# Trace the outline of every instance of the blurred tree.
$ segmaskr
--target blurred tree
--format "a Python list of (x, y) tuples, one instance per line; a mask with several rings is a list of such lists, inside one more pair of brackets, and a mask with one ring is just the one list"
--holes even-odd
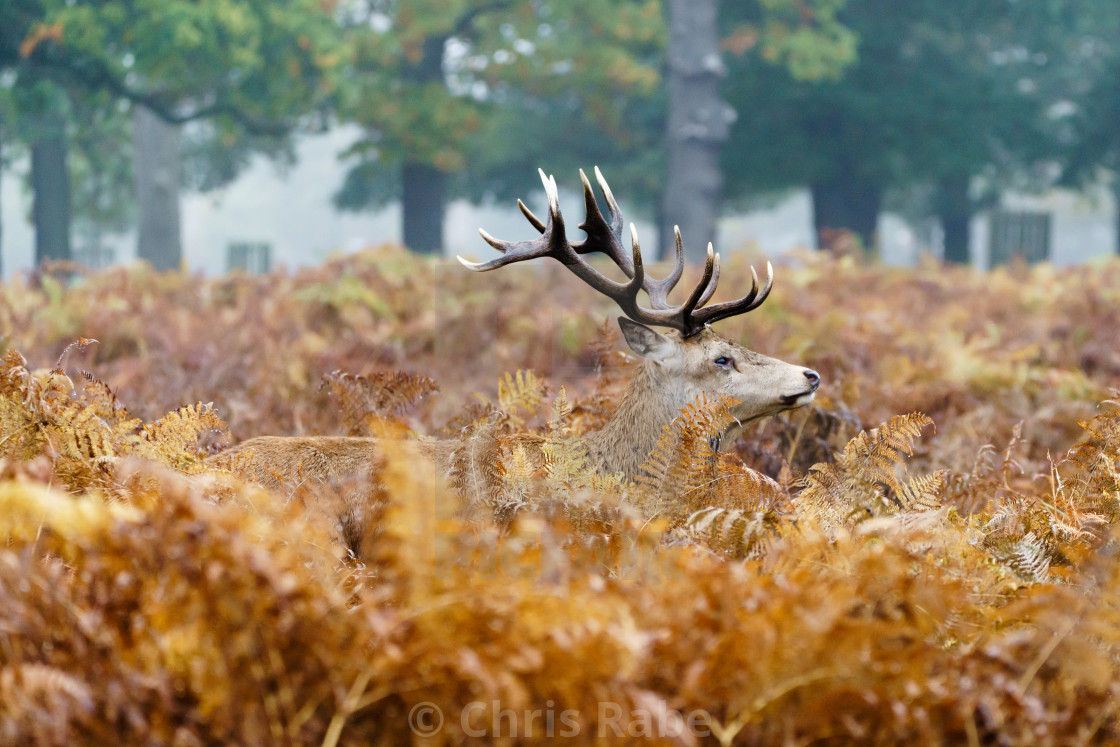
[(23, 110), (30, 114), (20, 119), (30, 147), (30, 178), (33, 194), (33, 221), (35, 225), (35, 261), (70, 259), (71, 193), (67, 133), (69, 101), (62, 88), (47, 81), (38, 81), (36, 85), (22, 92), (17, 100)]
[(179, 125), (167, 123), (143, 106), (138, 106), (133, 109), (132, 128), (134, 155), (135, 191), (139, 220), (137, 242), (137, 257), (148, 261), (158, 270), (178, 269), (182, 254), (179, 205), (181, 173)]
[(720, 150), (728, 135), (736, 112), (720, 98), (718, 87), (725, 72), (719, 53), (719, 36), (717, 26), (718, 0), (665, 0), (664, 7), (668, 37), (666, 57), (668, 100), (666, 139), (667, 170), (659, 230), (661, 256), (670, 256), (675, 224), (680, 226), (689, 259), (701, 262), (709, 242), (714, 242), (723, 186), (723, 177), (718, 163)]
[[(0, 178), (9, 168), (13, 150), (8, 144), (13, 137), (14, 125), (14, 103), (12, 99), (11, 83), (0, 78)], [(3, 258), (4, 234), (2, 202), (0, 200), (0, 279), (3, 279)]]
[(357, 42), (356, 84), (343, 108), (345, 117), (362, 125), (368, 134), (349, 154), (358, 160), (335, 200), (341, 208), (360, 209), (401, 196), (404, 242), (416, 251), (432, 252), (442, 247), (443, 212), (450, 193), (476, 196), (502, 192), (527, 177), (510, 174), (516, 163), (499, 163), (487, 152), (548, 154), (549, 171), (559, 171), (559, 142), (549, 142), (548, 135), (560, 135), (564, 144), (573, 144), (572, 133), (588, 136), (572, 153), (605, 152), (613, 136), (629, 129), (624, 114), (633, 109), (634, 96), (653, 92), (659, 76), (645, 52), (661, 43), (659, 9), (656, 0), (577, 0), (527, 3), (510, 0), (372, 0), (350, 12), (349, 27), (364, 30)]
[[(968, 0), (917, 0), (901, 4), (886, 0), (849, 0), (836, 18), (859, 36), (858, 61), (840, 79), (805, 82), (783, 68), (755, 66), (747, 54), (736, 60), (725, 93), (737, 108), (751, 113), (737, 121), (731, 137), (736, 147), (724, 150), (724, 169), (730, 176), (729, 191), (736, 196), (806, 184), (812, 188), (815, 228), (850, 228), (869, 246), (873, 244), (876, 223), (886, 189), (922, 183), (936, 184), (935, 205), (945, 224), (947, 259), (968, 260), (967, 225), (975, 203), (969, 189), (974, 176), (984, 175), (992, 185), (1021, 172), (1057, 152), (1047, 114), (1053, 102), (1039, 82), (1057, 62), (1055, 26), (1066, 6), (1065, 0), (1045, 4), (999, 0), (977, 4)], [(736, 6), (734, 11), (750, 23), (751, 13)]]
[[(44, 79), (30, 85), (27, 79), (0, 90), (0, 139), (11, 153), (19, 156), (30, 155), (31, 169), (29, 174), (33, 195), (32, 218), (52, 216), (45, 230), (36, 231), (36, 260), (70, 258), (72, 250), (82, 249), (97, 255), (102, 232), (122, 231), (131, 225), (135, 214), (131, 164), (127, 149), (130, 136), (126, 108), (111, 94), (77, 91)], [(82, 235), (75, 243), (71, 225)]]
[[(16, 87), (33, 88), (46, 80), (66, 86), (72, 97), (101, 93), (142, 106), (170, 124), (205, 119), (214, 123), (222, 137), (232, 141), (247, 133), (257, 136), (283, 137), (335, 90), (335, 75), (344, 54), (331, 0), (282, 0), (264, 4), (253, 0), (140, 0), (136, 2), (73, 3), (68, 0), (11, 0), (0, 5), (0, 73), (16, 76)], [(65, 140), (54, 136), (65, 129), (54, 122), (52, 138), (33, 146), (34, 184), (50, 193), (36, 193), (36, 231), (44, 234), (43, 252), (67, 254), (69, 241), (51, 232), (70, 233), (62, 203), (65, 180)]]
[(1110, 185), (1112, 190), (1115, 214), (1116, 253), (1120, 253), (1120, 59), (1113, 59), (1095, 83), (1078, 110), (1078, 137), (1067, 170), (1066, 181), (1085, 183), (1101, 179), (1100, 168), (1111, 170)]
[(1101, 182), (1103, 169), (1111, 171), (1109, 177), (1116, 213), (1116, 252), (1120, 254), (1120, 18), (1113, 3), (1106, 0), (1084, 0), (1080, 12), (1070, 16), (1069, 53), (1074, 63), (1069, 66), (1070, 74), (1059, 82), (1072, 113), (1058, 135), (1067, 147), (1064, 154), (1062, 181), (1067, 185), (1082, 186)]
[[(3, 240), (3, 233), (4, 229), (2, 212), (3, 202), (4, 201), (0, 200), (0, 280), (2, 280), (4, 271), (3, 252), (4, 241)], [(6, 162), (6, 152), (4, 146), (5, 141), (3, 133), (2, 124), (0, 124), (0, 178), (2, 178), (3, 173), (6, 169), (5, 160)], [(0, 117), (0, 123), (2, 123), (2, 117)]]
[(665, 136), (667, 167), (660, 222), (661, 256), (667, 256), (673, 244), (673, 225), (679, 225), (686, 242), (686, 254), (695, 261), (703, 261), (708, 243), (714, 241), (722, 199), (724, 178), (719, 156), (737, 116), (736, 110), (720, 97), (720, 84), (727, 71), (720, 55), (727, 49), (742, 53), (760, 42), (765, 60), (781, 65), (795, 80), (834, 77), (854, 59), (855, 39), (836, 19), (836, 13), (846, 0), (761, 0), (757, 3), (723, 2), (725, 14), (737, 20), (729, 37), (720, 39), (719, 0), (665, 0), (664, 8), (669, 40), (667, 56), (668, 119)]
[(107, 232), (121, 233), (132, 226), (136, 217), (135, 192), (132, 179), (133, 159), (129, 157), (131, 130), (127, 106), (110, 94), (87, 92), (71, 97), (70, 124), (68, 128), (70, 179), (72, 199), (73, 249), (75, 258), (99, 268), (112, 259), (103, 246), (102, 237)]
[[(664, 147), (665, 98), (663, 88), (651, 85), (614, 93), (606, 106), (597, 106), (579, 90), (536, 96), (517, 89), (503, 91), (500, 105), (464, 143), (465, 157), (471, 168), (452, 177), (453, 191), (477, 203), (495, 198), (507, 204), (541, 190), (536, 168), (541, 167), (554, 174), (561, 187), (579, 192), (578, 170), (582, 168), (594, 184), (593, 166), (600, 166), (628, 221), (640, 217), (649, 219), (656, 215), (664, 187)], [(659, 60), (663, 50), (659, 44), (650, 51), (651, 66)]]

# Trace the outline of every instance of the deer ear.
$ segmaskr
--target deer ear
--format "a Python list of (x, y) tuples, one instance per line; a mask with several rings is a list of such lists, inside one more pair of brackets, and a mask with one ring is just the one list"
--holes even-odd
[(672, 349), (672, 343), (670, 339), (649, 327), (634, 321), (626, 317), (618, 317), (618, 323), (630, 349), (639, 356), (660, 362), (668, 356)]

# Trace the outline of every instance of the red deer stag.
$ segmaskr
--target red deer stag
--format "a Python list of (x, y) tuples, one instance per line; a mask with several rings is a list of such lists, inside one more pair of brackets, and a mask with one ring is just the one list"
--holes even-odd
[[(667, 297), (683, 274), (684, 260), (680, 232), (676, 232), (676, 264), (669, 276), (659, 280), (646, 276), (635, 228), (631, 223), (632, 252), (624, 250), (622, 214), (604, 178), (596, 167), (595, 175), (609, 208), (610, 222), (602, 216), (587, 176), (580, 170), (586, 205), (585, 240), (571, 243), (566, 236), (555, 180), (540, 171), (548, 202), (548, 223), (542, 222), (519, 200), (519, 208), (541, 236), (526, 242), (501, 241), (480, 230), (482, 237), (504, 256), (479, 264), (458, 258), (470, 270), (487, 271), (520, 261), (552, 256), (586, 283), (616, 302), (626, 315), (617, 319), (629, 348), (643, 359), (633, 376), (624, 399), (611, 419), (600, 429), (583, 437), (595, 470), (635, 476), (656, 443), (663, 427), (702, 395), (725, 394), (738, 402), (730, 410), (736, 422), (712, 441), (717, 448), (728, 448), (747, 423), (810, 403), (821, 381), (817, 372), (761, 355), (718, 335), (709, 327), (713, 322), (753, 310), (765, 300), (772, 286), (773, 270), (768, 262), (766, 283), (761, 289), (752, 267), (752, 289), (739, 300), (706, 305), (715, 293), (720, 271), (719, 257), (709, 245), (703, 277), (680, 305), (671, 305)], [(215, 458), (223, 464), (239, 453), (254, 452), (250, 465), (252, 477), (266, 487), (291, 489), (299, 481), (336, 481), (369, 469), (377, 450), (377, 439), (345, 437), (258, 437), (241, 443)], [(607, 255), (627, 278), (621, 282), (610, 279), (591, 266), (582, 256), (596, 252)], [(456, 441), (424, 441), (417, 445), (445, 469)], [(650, 307), (639, 305), (638, 293), (646, 292)], [(653, 326), (669, 328), (664, 333), (653, 330)]]

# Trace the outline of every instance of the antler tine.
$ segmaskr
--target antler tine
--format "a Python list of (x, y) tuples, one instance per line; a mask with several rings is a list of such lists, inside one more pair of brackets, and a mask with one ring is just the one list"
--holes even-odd
[(579, 254), (598, 252), (605, 254), (623, 271), (627, 278), (633, 277), (633, 264), (622, 244), (622, 224), (618, 207), (608, 189), (604, 191), (611, 214), (611, 222), (608, 224), (598, 206), (592, 186), (581, 168), (579, 172), (584, 194), (585, 206), (585, 221), (578, 226), (588, 235), (584, 241), (575, 243), (571, 246)]
[(637, 302), (638, 293), (642, 290), (646, 280), (643, 260), (635, 226), (631, 224), (632, 261), (633, 275), (621, 293), (613, 298), (622, 310), (631, 318), (637, 320), (644, 319), (653, 323), (657, 323), (648, 318), (648, 312), (640, 307)]
[(543, 225), (519, 200), (522, 210), (533, 226), (542, 234), (538, 239), (520, 242), (511, 242), (497, 239), (480, 228), (479, 233), (484, 240), (504, 256), (485, 262), (475, 263), (458, 256), (459, 262), (469, 269), (480, 272), (499, 268), (515, 262), (551, 256), (566, 264), (579, 260), (567, 242), (564, 221), (559, 209), (558, 192), (555, 181), (538, 168), (548, 203), (548, 223)]
[(685, 264), (682, 239), (678, 226), (674, 226), (675, 242), (675, 265), (673, 271), (665, 278), (661, 280), (650, 279), (645, 286), (652, 305), (655, 309), (669, 309), (668, 296), (682, 276)]
[(695, 321), (693, 316), (701, 297), (707, 291), (713, 276), (715, 263), (713, 246), (709, 241), (704, 272), (702, 279), (694, 288), (680, 309), (681, 316), (689, 328), (688, 335), (693, 334), (704, 325)]
[(544, 233), (546, 229), (546, 224), (538, 219), (536, 215), (527, 207), (521, 199), (518, 199), (517, 203), (520, 210), (533, 227), (540, 233)]
[[(542, 232), (540, 237), (531, 241), (511, 242), (497, 239), (480, 228), (479, 233), (485, 241), (504, 255), (486, 262), (475, 263), (458, 256), (459, 262), (469, 269), (480, 272), (496, 269), (516, 262), (544, 257), (551, 257), (566, 265), (579, 278), (596, 290), (616, 300), (628, 294), (636, 298), (637, 291), (632, 280), (625, 283), (616, 282), (598, 272), (579, 256), (575, 248), (567, 240), (564, 220), (559, 207), (558, 189), (554, 177), (548, 176), (538, 168), (548, 203), (548, 222), (544, 224), (530, 211), (523, 206), (522, 211), (533, 226)], [(629, 266), (628, 278), (634, 274), (633, 265), (627, 259), (624, 267)], [(618, 251), (609, 256), (619, 256)], [(636, 287), (640, 289), (641, 283), (640, 279)]]
[[(626, 297), (615, 297), (616, 301), (631, 319), (645, 323), (670, 327), (676, 329), (686, 336), (692, 334), (689, 322), (689, 312), (685, 309), (689, 302), (695, 305), (699, 291), (699, 287), (693, 293), (689, 301), (683, 306), (670, 306), (664, 301), (668, 291), (675, 284), (681, 273), (679, 268), (667, 278), (660, 281), (650, 279), (645, 276), (641, 250), (636, 227), (632, 222), (630, 226), (634, 268), (634, 275), (626, 289)], [(651, 299), (652, 309), (643, 308), (637, 304), (637, 293), (644, 289)], [(710, 275), (706, 275), (701, 285), (707, 281)]]
[(600, 170), (596, 165), (593, 170), (597, 181), (605, 197), (611, 216), (611, 230), (614, 235), (621, 237), (623, 222), (621, 211), (616, 201), (610, 188)]
[(711, 280), (700, 299), (697, 306), (702, 307), (709, 301), (714, 294), (717, 287), (721, 268), (719, 252), (714, 254), (714, 268)]
[(745, 313), (758, 307), (767, 297), (772, 289), (773, 281), (773, 270), (772, 265), (768, 260), (767, 265), (767, 278), (764, 287), (759, 292), (757, 272), (751, 267), (752, 277), (752, 289), (747, 295), (737, 300), (698, 309), (692, 314), (693, 324), (698, 328), (718, 320)]

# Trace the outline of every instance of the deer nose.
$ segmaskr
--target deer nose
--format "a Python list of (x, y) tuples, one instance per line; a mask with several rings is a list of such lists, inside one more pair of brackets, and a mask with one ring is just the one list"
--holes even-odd
[(805, 370), (804, 375), (808, 380), (811, 387), (812, 391), (816, 391), (819, 387), (821, 379), (819, 374), (813, 370)]

